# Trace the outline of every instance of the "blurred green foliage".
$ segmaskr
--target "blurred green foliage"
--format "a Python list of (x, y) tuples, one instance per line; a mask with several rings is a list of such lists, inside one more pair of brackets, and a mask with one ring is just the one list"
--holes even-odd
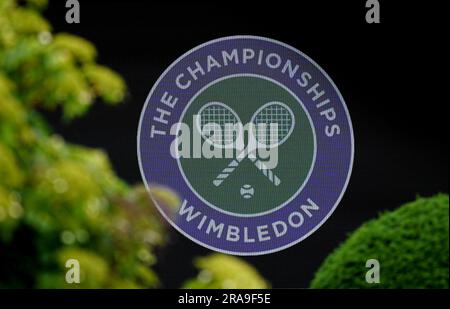
[[(163, 226), (144, 188), (140, 186), (130, 187), (115, 175), (104, 151), (69, 144), (51, 131), (39, 111), (60, 109), (65, 120), (84, 115), (97, 97), (110, 104), (119, 103), (124, 97), (127, 88), (121, 77), (109, 69), (95, 63), (96, 49), (92, 44), (81, 38), (68, 34), (53, 35), (49, 24), (37, 10), (45, 7), (46, 1), (29, 1), (20, 6), (14, 0), (0, 0), (0, 287), (69, 287), (65, 282), (65, 261), (72, 258), (79, 260), (82, 280), (78, 287), (156, 287), (159, 279), (150, 267), (155, 263), (155, 247), (164, 243), (166, 237)], [(177, 197), (166, 191), (168, 204), (178, 205)]]
[(183, 288), (206, 289), (262, 289), (269, 288), (269, 284), (265, 281), (253, 267), (244, 261), (238, 258), (232, 256), (219, 254), (216, 253), (206, 257), (197, 258), (194, 263), (195, 265), (200, 271), (197, 277), (189, 280), (184, 284)]
[[(165, 243), (167, 236), (166, 227), (143, 186), (131, 187), (115, 175), (104, 151), (71, 144), (52, 132), (39, 111), (60, 111), (64, 120), (69, 121), (86, 113), (97, 98), (108, 104), (121, 103), (126, 93), (126, 86), (121, 77), (108, 68), (95, 63), (97, 51), (90, 42), (69, 34), (53, 34), (50, 24), (43, 18), (40, 11), (46, 7), (46, 0), (0, 0), (0, 287), (83, 288), (138, 288), (159, 286), (159, 281), (151, 266), (156, 263), (155, 249)], [(216, 256), (198, 261), (198, 265), (214, 275), (214, 284), (218, 287), (263, 287), (265, 283), (253, 268), (234, 258)], [(65, 283), (65, 262), (71, 258), (80, 261), (81, 284), (73, 285)], [(180, 202), (176, 195), (164, 188), (154, 188), (154, 196), (166, 206), (176, 210)]]
[[(358, 229), (333, 253), (326, 260), (316, 274), (311, 284), (311, 288), (449, 288), (449, 200), (448, 195), (440, 194), (429, 198), (419, 198), (415, 201), (407, 204), (394, 211), (383, 214), (377, 219), (369, 221)], [(380, 284), (370, 284), (365, 281), (365, 275), (368, 270), (365, 266), (367, 259), (377, 259), (380, 264)]]

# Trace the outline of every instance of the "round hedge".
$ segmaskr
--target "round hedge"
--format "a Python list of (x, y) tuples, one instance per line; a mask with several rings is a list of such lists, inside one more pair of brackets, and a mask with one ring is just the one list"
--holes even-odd
[[(326, 259), (316, 274), (311, 284), (311, 288), (449, 288), (449, 200), (448, 195), (440, 194), (429, 198), (419, 198), (415, 201), (407, 204), (394, 211), (383, 214), (377, 219), (365, 223), (358, 229)], [(380, 264), (380, 284), (370, 284), (366, 282), (365, 277), (368, 270), (365, 263), (369, 259), (377, 259)]]

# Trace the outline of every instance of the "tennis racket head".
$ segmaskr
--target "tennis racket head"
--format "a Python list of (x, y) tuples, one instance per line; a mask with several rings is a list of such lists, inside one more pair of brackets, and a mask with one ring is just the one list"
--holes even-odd
[[(255, 135), (256, 139), (260, 145), (270, 148), (277, 147), (284, 143), (292, 133), (295, 126), (295, 119), (293, 111), (285, 104), (281, 102), (273, 101), (265, 104), (258, 109), (254, 114), (251, 121), (255, 126)], [(271, 124), (277, 124), (277, 135), (271, 127)], [(260, 124), (265, 124), (265, 126), (261, 126)]]
[[(230, 107), (223, 103), (214, 101), (207, 103), (200, 109), (196, 118), (197, 128), (204, 139), (209, 143), (219, 148), (233, 148), (238, 137), (237, 133), (234, 129), (235, 125), (240, 123), (240, 120), (237, 114)], [(219, 132), (220, 128), (221, 135), (213, 134)]]

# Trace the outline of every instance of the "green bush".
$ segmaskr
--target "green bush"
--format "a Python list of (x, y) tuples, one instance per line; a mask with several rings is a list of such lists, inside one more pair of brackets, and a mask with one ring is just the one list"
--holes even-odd
[[(358, 229), (334, 252), (326, 259), (316, 274), (311, 284), (311, 288), (449, 288), (449, 202), (448, 195), (440, 194), (429, 198), (419, 198), (415, 201), (407, 204), (394, 211), (383, 214), (377, 219), (367, 222)], [(380, 264), (380, 284), (368, 284), (364, 278), (369, 269), (365, 267), (367, 259), (377, 259)]]
[[(77, 287), (156, 287), (159, 279), (150, 267), (156, 262), (154, 253), (155, 247), (164, 243), (166, 232), (143, 186), (130, 186), (116, 176), (105, 153), (101, 150), (70, 144), (52, 131), (41, 114), (41, 110), (60, 111), (66, 121), (84, 115), (98, 98), (109, 104), (121, 103), (127, 89), (122, 78), (111, 70), (100, 65), (95, 62), (97, 52), (93, 44), (81, 38), (68, 34), (53, 34), (50, 24), (42, 17), (40, 11), (47, 2), (42, 0), (16, 1), (12, 0), (0, 0), (0, 287), (70, 287), (65, 281), (66, 264), (67, 259), (77, 259), (80, 264), (82, 281)], [(166, 201), (170, 204), (178, 204), (172, 193), (166, 193), (172, 196)]]

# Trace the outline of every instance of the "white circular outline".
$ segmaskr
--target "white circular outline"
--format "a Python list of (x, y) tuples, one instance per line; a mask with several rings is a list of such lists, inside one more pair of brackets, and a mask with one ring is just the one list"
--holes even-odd
[(212, 81), (204, 86), (189, 100), (180, 116), (178, 123), (180, 123), (192, 102), (207, 88), (224, 80), (237, 77), (254, 77), (263, 79), (273, 83), (282, 88), (295, 98), (307, 116), (313, 135), (313, 142), (314, 142), (312, 162), (307, 175), (301, 185), (294, 194), (285, 201), (279, 205), (263, 212), (247, 214), (243, 214), (231, 212), (218, 207), (208, 201), (195, 190), (186, 176), (182, 167), (179, 159), (177, 159), (177, 163), (184, 180), (193, 193), (203, 202), (214, 209), (225, 214), (237, 217), (259, 217), (277, 211), (289, 203), (298, 196), (309, 181), (316, 162), (317, 148), (317, 137), (313, 121), (308, 111), (302, 102), (295, 93), (292, 92), (288, 87), (273, 79), (262, 75), (250, 73), (239, 73), (237, 74), (233, 74), (227, 75)]
[[(354, 160), (354, 133), (352, 123), (347, 106), (339, 90), (333, 81), (325, 71), (313, 60), (308, 56), (299, 50), (285, 43), (272, 39), (259, 36), (247, 35), (234, 35), (220, 38), (208, 41), (191, 49), (179, 57), (172, 63), (166, 69), (160, 76), (151, 89), (147, 97), (140, 116), (137, 135), (137, 151), (139, 167), (143, 181), (151, 199), (161, 214), (176, 230), (189, 239), (197, 244), (214, 251), (229, 254), (241, 256), (255, 256), (273, 253), (286, 249), (302, 241), (308, 237), (321, 227), (328, 219), (335, 210), (342, 198), (347, 188), (352, 173)], [(293, 51), (307, 60), (317, 68), (330, 83), (336, 92), (341, 102), (347, 117), (349, 127), (351, 143), (351, 155), (348, 174), (340, 195), (332, 208), (322, 220), (313, 228), (307, 233), (301, 237), (283, 246), (268, 250), (255, 252), (239, 252), (221, 249), (210, 245), (205, 244), (189, 235), (176, 225), (160, 208), (151, 194), (143, 169), (140, 153), (140, 141), (141, 127), (147, 106), (154, 91), (166, 74), (180, 61), (193, 52), (208, 45), (223, 41), (232, 40), (234, 39), (252, 39), (264, 41), (280, 45)]]

